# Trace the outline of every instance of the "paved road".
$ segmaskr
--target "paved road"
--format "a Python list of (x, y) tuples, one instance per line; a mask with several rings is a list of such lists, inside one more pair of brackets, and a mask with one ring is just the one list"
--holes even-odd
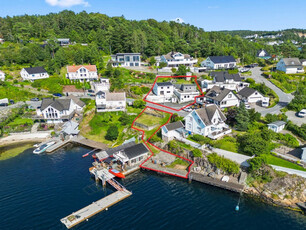
[(306, 117), (303, 118), (301, 117), (296, 116), (296, 112), (294, 111), (287, 111), (285, 114), (287, 115), (288, 119), (294, 123), (295, 124), (299, 126), (300, 126), (304, 123), (306, 123)]
[(290, 174), (295, 174), (300, 176), (306, 178), (306, 172), (304, 171), (296, 170), (282, 167), (273, 165), (271, 165), (272, 167), (273, 168), (278, 171), (282, 171), (287, 173)]
[(287, 105), (294, 97), (293, 95), (284, 93), (284, 92), (269, 81), (264, 77), (260, 74), (262, 74), (261, 67), (256, 67), (251, 69), (252, 73), (251, 79), (252, 78), (254, 79), (256, 83), (265, 83), (265, 85), (271, 89), (278, 95), (279, 99), (279, 103), (273, 107), (271, 108), (265, 108), (257, 106), (255, 106), (256, 111), (260, 112), (262, 115), (263, 116), (264, 116), (269, 113), (273, 114), (277, 114), (280, 113), (280, 109), (281, 109)]
[(166, 108), (162, 106), (157, 105), (152, 103), (147, 102), (147, 104), (146, 105), (151, 107), (154, 108), (163, 110), (167, 112), (174, 113), (176, 113), (180, 116), (185, 117), (188, 113), (189, 112), (181, 111), (177, 111)]

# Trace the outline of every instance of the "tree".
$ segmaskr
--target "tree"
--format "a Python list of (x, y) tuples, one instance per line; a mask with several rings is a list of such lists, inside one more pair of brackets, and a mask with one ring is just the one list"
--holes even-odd
[(135, 100), (133, 103), (133, 107), (136, 108), (140, 108), (140, 109), (144, 108), (146, 103), (144, 102), (146, 101), (140, 100)]
[(149, 64), (152, 66), (154, 66), (156, 63), (156, 59), (153, 57), (152, 56), (149, 60)]
[(263, 139), (260, 133), (248, 133), (244, 135), (239, 137), (238, 140), (240, 144), (239, 148), (241, 152), (247, 155), (251, 156), (255, 155), (258, 156), (263, 154), (267, 154), (269, 153), (271, 149), (270, 148), (271, 146), (267, 140)]
[(176, 70), (176, 75), (179, 76), (186, 76), (187, 72), (188, 71), (186, 66), (184, 65), (179, 65), (177, 72)]
[(252, 158), (248, 160), (248, 162), (250, 165), (249, 169), (251, 173), (252, 173), (260, 169), (263, 165), (267, 163), (266, 157), (264, 156), (258, 156), (253, 158)]
[(132, 123), (132, 119), (134, 118), (126, 113), (123, 113), (119, 119), (117, 119), (121, 122), (122, 126), (123, 124), (124, 126), (129, 124)]
[(105, 138), (107, 140), (113, 141), (117, 139), (119, 134), (118, 127), (116, 125), (112, 125), (108, 128)]
[(240, 106), (238, 108), (236, 118), (236, 123), (235, 128), (240, 131), (246, 131), (248, 127), (250, 121), (248, 112), (245, 107), (244, 103), (240, 103)]
[(194, 157), (202, 157), (202, 153), (199, 149), (195, 149), (191, 151), (193, 152), (192, 153)]
[(249, 118), (250, 122), (256, 122), (260, 120), (261, 116), (261, 115), (260, 113), (255, 111), (255, 109), (251, 109), (247, 112), (249, 113)]
[(161, 62), (160, 61), (159, 66), (158, 68), (163, 69), (161, 68), (167, 67), (167, 63), (163, 62)]

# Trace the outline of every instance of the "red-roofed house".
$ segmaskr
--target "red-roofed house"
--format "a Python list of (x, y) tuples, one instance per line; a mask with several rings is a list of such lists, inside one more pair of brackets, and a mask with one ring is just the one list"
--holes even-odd
[(98, 79), (98, 75), (96, 65), (75, 65), (71, 66), (67, 66), (67, 78), (71, 80), (78, 80), (83, 81), (96, 80)]

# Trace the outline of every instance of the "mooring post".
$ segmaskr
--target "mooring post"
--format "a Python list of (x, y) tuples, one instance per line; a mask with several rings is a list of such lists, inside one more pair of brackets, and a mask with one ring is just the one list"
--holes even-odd
[(193, 174), (189, 173), (188, 178), (188, 182), (191, 183), (192, 181), (192, 175)]

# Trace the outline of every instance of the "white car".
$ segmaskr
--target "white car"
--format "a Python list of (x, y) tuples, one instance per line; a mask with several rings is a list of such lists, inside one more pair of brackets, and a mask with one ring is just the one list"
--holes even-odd
[(298, 114), (299, 117), (305, 117), (306, 115), (306, 109), (302, 109)]
[(262, 101), (262, 107), (268, 107), (269, 105), (269, 97), (264, 97)]
[(251, 109), (250, 105), (247, 103), (245, 103), (245, 108), (247, 109)]

